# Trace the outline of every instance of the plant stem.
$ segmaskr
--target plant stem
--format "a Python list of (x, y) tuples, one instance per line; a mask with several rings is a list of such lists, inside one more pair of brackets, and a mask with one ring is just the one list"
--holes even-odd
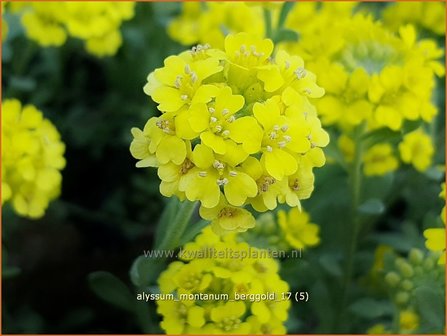
[(351, 200), (351, 229), (352, 235), (348, 247), (346, 259), (346, 267), (341, 292), (341, 308), (339, 312), (339, 317), (334, 320), (336, 326), (341, 325), (339, 321), (344, 319), (348, 302), (348, 291), (351, 284), (354, 272), (354, 262), (357, 246), (359, 233), (362, 225), (358, 212), (358, 208), (360, 204), (361, 198), (362, 172), (362, 163), (363, 149), (362, 137), (364, 130), (364, 126), (360, 125), (356, 130), (354, 139), (355, 143), (355, 151), (353, 160), (349, 171)]
[(264, 17), (265, 25), (265, 33), (267, 38), (272, 39), (273, 39), (273, 32), (272, 21), (272, 17), (270, 9), (266, 8), (263, 8)]
[(166, 223), (161, 222), (157, 225), (166, 225), (165, 235), (161, 238), (161, 242), (158, 247), (160, 249), (174, 249), (178, 247), (180, 239), (184, 233), (187, 226), (193, 214), (196, 207), (197, 202), (183, 201), (180, 206), (173, 220)]

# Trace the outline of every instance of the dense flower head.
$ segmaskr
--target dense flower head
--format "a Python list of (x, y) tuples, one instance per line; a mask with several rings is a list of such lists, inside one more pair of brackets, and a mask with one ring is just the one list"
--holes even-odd
[(265, 31), (261, 8), (242, 2), (183, 2), (181, 14), (170, 22), (168, 29), (169, 36), (174, 40), (184, 45), (188, 46), (200, 43), (204, 44), (208, 43), (217, 48), (223, 48), (225, 36), (228, 33), (234, 33), (245, 32), (254, 35), (259, 38), (263, 37)]
[(383, 14), (384, 23), (393, 30), (398, 30), (401, 25), (410, 23), (439, 35), (445, 34), (446, 18), (445, 2), (427, 2), (419, 1), (417, 2), (395, 2), (386, 7)]
[(199, 45), (186, 52), (165, 58), (164, 66), (150, 73), (144, 90), (157, 104), (162, 116), (149, 118), (143, 130), (131, 129), (134, 139), (130, 148), (132, 155), (139, 160), (137, 167), (158, 167), (158, 174), (161, 180), (160, 192), (167, 197), (175, 195), (181, 199), (201, 202), (201, 213), (204, 218), (212, 220), (215, 230), (245, 231), (255, 223), (249, 212), (238, 207), (250, 204), (258, 211), (272, 210), (280, 203), (286, 203), (291, 206), (300, 206), (300, 200), (310, 197), (314, 179), (312, 168), (324, 166), (325, 158), (322, 150), (329, 142), (328, 134), (323, 130), (315, 108), (308, 98), (320, 98), (325, 91), (317, 85), (315, 75), (305, 69), (303, 60), (284, 51), (273, 54), (273, 42), (269, 39), (260, 39), (246, 33), (226, 36), (224, 50), (214, 49), (207, 45)]
[(392, 33), (370, 17), (362, 14), (358, 14), (337, 21), (326, 34), (331, 35), (324, 41), (330, 41), (330, 45), (316, 43), (313, 34), (301, 33), (299, 42), (286, 44), (282, 47), (289, 51), (294, 50), (309, 58), (308, 68), (318, 75), (318, 83), (326, 89), (326, 96), (315, 103), (321, 116), (323, 124), (337, 126), (344, 130), (349, 130), (362, 123), (366, 123), (369, 130), (384, 127), (399, 131), (405, 120), (430, 122), (438, 112), (430, 100), (436, 77), (444, 74), (443, 65), (437, 60), (443, 56), (443, 50), (438, 48), (432, 39), (418, 40), (416, 31), (413, 26), (402, 26), (397, 33)]
[(64, 152), (66, 147), (61, 141), (58, 131), (50, 121), (44, 118), (41, 112), (31, 105), (22, 106), (18, 100), (8, 99), (2, 103), (2, 203), (7, 202), (11, 203), (16, 213), (24, 217), (37, 218), (43, 216), (49, 202), (57, 197), (60, 192), (62, 176), (60, 172), (65, 166)]
[[(289, 290), (289, 285), (278, 276), (279, 264), (262, 250), (251, 247), (245, 243), (237, 242), (234, 233), (223, 237), (217, 235), (208, 227), (191, 242), (186, 244), (180, 256), (182, 260), (171, 263), (158, 279), (161, 294), (174, 294), (174, 300), (157, 300), (157, 311), (163, 318), (160, 326), (169, 334), (282, 334), (286, 332), (284, 323), (287, 319), (290, 301), (283, 298), (281, 293)], [(261, 300), (261, 296), (270, 292), (270, 296)], [(223, 294), (229, 297), (214, 296)]]
[(30, 2), (10, 3), (11, 11), (21, 14), (21, 21), (27, 36), (42, 46), (60, 46), (64, 44), (69, 36), (81, 39), (85, 41), (85, 47), (88, 52), (99, 57), (114, 55), (122, 43), (122, 37), (119, 29), (123, 21), (131, 19), (134, 15), (134, 2), (78, 2), (52, 2), (48, 3)]

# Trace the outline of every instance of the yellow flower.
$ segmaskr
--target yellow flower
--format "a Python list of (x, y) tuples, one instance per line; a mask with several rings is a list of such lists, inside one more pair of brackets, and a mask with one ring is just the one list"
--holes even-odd
[(291, 175), (297, 171), (297, 163), (292, 153), (304, 153), (311, 149), (311, 143), (307, 137), (310, 131), (303, 118), (301, 122), (293, 120), (286, 116), (280, 114), (280, 108), (276, 99), (271, 98), (263, 104), (257, 102), (253, 108), (254, 115), (263, 128), (264, 136), (262, 142), (262, 148), (263, 154), (261, 158), (261, 162), (265, 167), (267, 172), (274, 178), (281, 181), (285, 176)]
[(9, 99), (2, 102), (2, 184), (3, 194), (2, 203), (10, 201), (16, 213), (22, 216), (33, 218), (38, 218), (43, 216), (50, 201), (58, 197), (60, 192), (62, 177), (60, 171), (65, 167), (65, 160), (63, 156), (66, 146), (61, 142), (59, 133), (52, 123), (43, 117), (41, 112), (31, 105), (22, 106), (18, 100)]
[[(184, 331), (184, 324), (190, 322), (195, 326), (199, 320), (201, 322), (200, 315), (194, 314), (194, 310), (185, 303), (166, 300), (166, 301), (161, 300), (157, 301), (158, 305), (157, 312), (165, 317), (164, 318), (160, 325), (166, 332), (168, 334), (182, 334)], [(192, 309), (193, 314), (189, 313)], [(196, 318), (191, 318), (193, 316)]]
[(280, 203), (287, 203), (289, 206), (301, 208), (300, 200), (308, 199), (313, 191), (314, 187), (314, 175), (312, 171), (313, 167), (321, 167), (325, 161), (324, 155), (321, 148), (315, 147), (305, 154), (296, 157), (298, 165), (297, 171), (286, 180), (281, 186), (281, 191), (278, 199)]
[(419, 171), (425, 171), (432, 163), (432, 158), (434, 153), (434, 149), (431, 138), (421, 129), (417, 130), (405, 135), (403, 141), (399, 145), (399, 150), (402, 161), (406, 163), (411, 164)]
[(176, 112), (185, 105), (192, 104), (196, 102), (207, 102), (206, 100), (209, 96), (208, 90), (215, 90), (215, 88), (206, 86), (200, 92), (202, 94), (195, 98), (196, 93), (201, 85), (202, 81), (222, 70), (222, 66), (219, 65), (219, 59), (211, 57), (201, 58), (192, 56), (191, 53), (186, 52), (176, 56), (171, 56), (164, 60), (164, 68), (159, 68), (149, 74), (147, 83), (144, 88), (144, 92), (152, 97), (155, 102), (159, 103), (158, 109), (163, 112)]
[(276, 53), (275, 60), (276, 66), (266, 66), (260, 69), (257, 77), (264, 83), (264, 87), (267, 92), (277, 92), (289, 87), (304, 95), (314, 98), (319, 98), (323, 96), (324, 90), (315, 83), (316, 79), (315, 75), (304, 68), (304, 62), (302, 58), (298, 56), (290, 56), (285, 50), (281, 50)]
[(33, 11), (26, 11), (22, 17), (22, 22), (26, 33), (29, 38), (37, 42), (44, 47), (49, 46), (60, 46), (64, 44), (67, 38), (67, 34), (60, 22), (61, 18), (60, 4), (54, 3), (45, 4), (39, 3), (33, 3)]
[[(424, 68), (413, 67), (409, 69), (391, 65), (384, 68), (380, 74), (373, 75), (368, 93), (370, 100), (377, 105), (374, 114), (374, 122), (381, 126), (386, 126), (394, 130), (400, 129), (404, 119), (415, 120), (421, 117), (421, 109), (426, 106), (423, 104), (425, 96), (420, 96), (421, 93), (425, 93), (427, 88), (429, 89), (433, 88), (432, 77), (425, 75), (431, 72), (423, 72), (428, 70)], [(424, 86), (424, 90), (416, 91), (417, 87), (412, 83), (417, 80)], [(410, 75), (417, 78), (409, 78)]]
[(330, 125), (338, 123), (343, 127), (349, 128), (356, 125), (360, 124), (363, 120), (371, 118), (372, 112), (372, 104), (368, 101), (367, 92), (370, 80), (369, 76), (363, 68), (357, 68), (349, 75), (340, 64), (335, 63), (329, 64), (321, 62), (322, 71), (326, 66), (326, 69), (319, 78), (320, 83), (326, 90), (326, 95), (316, 104), (322, 118), (323, 123)]
[(186, 157), (187, 151), (187, 142), (175, 136), (175, 126), (173, 120), (163, 116), (159, 117), (154, 117), (148, 120), (143, 131), (136, 128), (131, 129), (134, 137), (131, 146), (131, 152), (134, 157), (140, 160), (137, 164), (137, 167), (154, 167), (160, 164), (167, 164), (168, 162), (172, 162), (178, 165), (183, 163)]
[(114, 30), (107, 33), (100, 37), (93, 37), (86, 40), (86, 50), (90, 53), (99, 56), (99, 57), (110, 56), (114, 55), (122, 43), (122, 38), (121, 34), (118, 30)]
[(364, 173), (366, 176), (379, 175), (384, 175), (397, 169), (399, 162), (393, 154), (393, 149), (391, 145), (386, 143), (381, 143), (383, 144), (378, 144), (368, 149), (363, 158), (364, 164)]
[(281, 192), (281, 186), (276, 179), (269, 175), (265, 169), (258, 160), (250, 156), (242, 165), (245, 170), (256, 182), (258, 189), (256, 197), (249, 199), (250, 204), (254, 207), (255, 210), (262, 212), (275, 209), (277, 205), (277, 198)]
[(226, 202), (224, 197), (221, 197), (218, 205), (211, 208), (207, 208), (202, 206), (200, 209), (200, 214), (202, 218), (213, 221), (211, 223), (214, 232), (221, 233), (225, 231), (232, 231), (243, 232), (250, 228), (255, 227), (255, 220), (251, 213), (244, 209), (232, 206)]
[(130, 151), (133, 157), (139, 160), (136, 165), (138, 167), (157, 167), (158, 163), (155, 156), (155, 150), (153, 149), (150, 150), (151, 140), (148, 134), (149, 132), (149, 127), (153, 121), (151, 118), (146, 124), (143, 131), (137, 128), (132, 128), (131, 132), (134, 138), (132, 142), (130, 147)]
[(441, 258), (440, 256), (439, 263), (441, 264), (445, 264), (446, 237), (446, 233), (445, 228), (429, 228), (431, 229), (426, 229), (424, 232), (424, 236), (426, 239), (425, 246), (426, 244), (427, 249), (434, 251), (441, 251), (442, 253)]
[(199, 39), (199, 34), (200, 24), (198, 18), (200, 16), (202, 4), (199, 2), (185, 2), (181, 4), (183, 6), (181, 15), (180, 15), (170, 22), (167, 31), (169, 35), (172, 39), (181, 43), (188, 46), (194, 44), (199, 43), (205, 43)]
[(221, 306), (217, 307), (211, 309), (210, 316), (212, 322), (214, 322), (214, 328), (213, 333), (217, 334), (218, 333), (244, 334), (248, 334), (250, 330), (250, 324), (246, 322), (240, 322), (244, 314), (245, 314), (246, 308), (244, 303), (239, 301), (240, 302), (229, 302), (225, 303)]
[[(237, 143), (241, 143), (244, 150), (249, 154), (259, 152), (260, 140), (262, 136), (262, 131), (253, 117), (248, 116), (236, 118), (235, 113), (239, 111), (244, 105), (244, 98), (239, 95), (232, 95), (232, 91), (230, 87), (224, 87), (217, 90), (215, 94), (210, 96), (214, 99), (212, 104), (197, 103), (190, 107), (190, 111), (191, 115), (189, 119), (190, 126), (195, 132), (199, 133), (202, 143), (213, 149), (216, 154), (225, 154), (229, 148), (225, 140), (230, 139)], [(247, 135), (247, 129), (251, 130)]]
[(407, 310), (401, 311), (399, 315), (399, 325), (401, 332), (406, 333), (415, 331), (419, 326), (419, 316), (413, 311), (409, 309)]
[[(194, 241), (185, 246), (181, 256), (182, 260), (171, 263), (158, 279), (158, 283), (162, 294), (172, 294), (173, 298), (166, 300), (157, 300), (157, 311), (162, 317), (161, 328), (169, 334), (244, 334), (267, 332), (278, 334), (286, 331), (283, 324), (287, 319), (291, 301), (281, 300), (283, 292), (289, 291), (288, 284), (278, 276), (279, 264), (262, 252), (266, 252), (237, 241), (234, 233), (219, 237), (208, 226), (198, 235)], [(271, 293), (269, 297), (261, 297), (267, 293)]]
[(294, 248), (298, 249), (315, 246), (320, 242), (318, 225), (309, 222), (309, 216), (305, 211), (300, 211), (297, 207), (293, 208), (287, 213), (283, 210), (278, 211), (278, 222), (289, 244)]

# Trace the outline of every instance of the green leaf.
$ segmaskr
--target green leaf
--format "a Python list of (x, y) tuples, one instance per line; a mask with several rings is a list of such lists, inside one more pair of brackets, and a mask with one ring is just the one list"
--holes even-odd
[(408, 239), (404, 234), (400, 233), (382, 233), (378, 234), (374, 234), (370, 237), (379, 244), (387, 245), (392, 247), (396, 250), (402, 252), (407, 252), (415, 246), (413, 241)]
[(281, 29), (276, 32), (274, 40), (276, 44), (277, 43), (285, 41), (289, 41), (294, 42), (298, 41), (299, 37), (299, 34), (295, 31), (288, 29)]
[(291, 1), (287, 1), (282, 5), (278, 22), (278, 28), (282, 28), (283, 27), (285, 23), (290, 10), (292, 10), (295, 4), (295, 2)]
[(378, 215), (382, 214), (385, 210), (385, 206), (383, 202), (379, 199), (377, 199), (373, 198), (368, 200), (362, 204), (358, 207), (358, 211), (361, 213), (369, 215)]
[(185, 233), (181, 238), (179, 244), (182, 245), (191, 241), (195, 238), (196, 235), (202, 231), (202, 229), (209, 225), (209, 221), (204, 220), (200, 220), (200, 221), (194, 223), (188, 226)]
[(320, 256), (319, 261), (321, 265), (327, 272), (333, 276), (340, 277), (341, 277), (343, 273), (342, 269), (338, 260), (335, 256), (326, 254), (327, 255)]
[(98, 297), (111, 304), (126, 311), (133, 312), (135, 300), (134, 297), (127, 286), (119, 279), (110, 273), (102, 271), (98, 271), (89, 274), (88, 279), (89, 284), (90, 288)]
[(401, 138), (401, 133), (399, 132), (393, 131), (388, 128), (382, 128), (375, 130), (366, 134), (362, 137), (362, 142), (363, 140), (366, 148), (366, 149), (371, 147), (379, 143), (385, 142), (390, 143), (397, 143)]
[(165, 226), (164, 234), (162, 235), (155, 246), (155, 248), (159, 249), (172, 250), (180, 246), (180, 240), (184, 233), (196, 209), (197, 202), (191, 202), (186, 200), (181, 202), (175, 212), (175, 216), (167, 222), (161, 222), (157, 225)]
[(409, 133), (416, 130), (424, 124), (420, 121), (422, 120), (405, 120), (405, 121), (402, 127), (404, 134)]
[(445, 313), (444, 308), (444, 302), (445, 296), (440, 288), (436, 288), (425, 286), (420, 286), (415, 289), (412, 293), (414, 298), (415, 304), (420, 314), (422, 319), (421, 324), (431, 332), (437, 332), (443, 330)]
[(160, 219), (158, 223), (155, 238), (155, 246), (159, 246), (165, 235), (168, 227), (167, 223), (171, 223), (174, 219), (181, 203), (177, 197), (172, 197), (169, 201), (167, 205), (164, 209)]
[(369, 298), (363, 298), (358, 300), (349, 306), (349, 310), (354, 314), (360, 317), (369, 319), (373, 319), (378, 318), (385, 315), (391, 315), (393, 310), (391, 303), (386, 301), (380, 301)]
[(163, 259), (154, 259), (146, 257), (143, 254), (135, 259), (131, 267), (130, 272), (130, 277), (133, 284), (138, 287), (146, 287), (150, 285), (154, 284), (159, 275), (166, 267), (166, 265)]

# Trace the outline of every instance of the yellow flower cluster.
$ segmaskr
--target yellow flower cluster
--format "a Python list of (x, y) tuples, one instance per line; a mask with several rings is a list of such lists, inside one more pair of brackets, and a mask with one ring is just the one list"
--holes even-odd
[(284, 251), (294, 249), (304, 249), (314, 247), (320, 243), (319, 230), (320, 229), (318, 225), (310, 222), (310, 215), (302, 209), (295, 207), (287, 212), (283, 210), (279, 210), (276, 219), (271, 212), (262, 213), (256, 220), (256, 227), (252, 230), (248, 231), (240, 236), (243, 240), (255, 247), (276, 249)]
[(245, 32), (260, 38), (264, 37), (264, 21), (262, 15), (262, 9), (256, 6), (252, 6), (243, 2), (182, 2), (183, 8), (181, 14), (170, 22), (168, 29), (169, 36), (174, 40), (184, 45), (188, 46), (199, 43), (204, 44), (208, 43), (217, 48), (224, 48), (224, 43), (225, 35), (229, 33), (234, 33)]
[(10, 201), (17, 214), (32, 218), (38, 218), (43, 216), (49, 202), (57, 197), (60, 192), (62, 177), (60, 171), (65, 165), (64, 153), (65, 145), (61, 142), (59, 133), (52, 123), (43, 117), (42, 113), (30, 104), (22, 108), (20, 101), (13, 99), (7, 99), (2, 104), (2, 203)]
[[(424, 235), (426, 239), (425, 245), (429, 250), (442, 253), (439, 259), (439, 264), (445, 264), (446, 258), (445, 254), (446, 252), (446, 233), (445, 228), (432, 228), (424, 230)], [(445, 227), (446, 221), (446, 207), (445, 204), (441, 212), (441, 219)], [(445, 182), (442, 185), (442, 190), (440, 196), (445, 202), (446, 196), (445, 198), (446, 191)]]
[(329, 136), (322, 128), (315, 109), (308, 98), (320, 98), (325, 91), (315, 84), (315, 75), (305, 69), (303, 60), (284, 51), (272, 55), (274, 45), (270, 39), (258, 39), (246, 33), (226, 36), (224, 51), (200, 45), (178, 55), (168, 57), (164, 62), (164, 66), (150, 73), (144, 91), (157, 103), (162, 116), (149, 118), (143, 130), (132, 128), (133, 139), (130, 149), (132, 154), (138, 160), (137, 167), (158, 167), (158, 174), (161, 179), (160, 192), (167, 197), (175, 195), (182, 199), (202, 202), (200, 212), (203, 218), (211, 220), (216, 231), (244, 231), (254, 226), (255, 220), (242, 206), (250, 203), (259, 212), (275, 209), (278, 203), (286, 203), (291, 206), (299, 206), (301, 199), (309, 198), (313, 188), (313, 168), (322, 166), (326, 160), (321, 148), (328, 144)]
[(392, 29), (397, 31), (401, 25), (410, 23), (439, 35), (445, 35), (446, 17), (446, 12), (445, 3), (440, 1), (438, 2), (434, 1), (432, 2), (416, 1), (414, 2), (399, 2), (393, 3), (386, 7), (383, 14), (384, 23)]
[(352, 17), (339, 21), (327, 31), (325, 41), (330, 41), (330, 45), (316, 43), (313, 34), (302, 35), (299, 42), (284, 46), (288, 49), (297, 50), (310, 57), (307, 67), (317, 74), (319, 82), (326, 90), (326, 96), (315, 103), (321, 116), (323, 124), (336, 126), (348, 131), (365, 122), (368, 130), (384, 127), (399, 131), (405, 120), (419, 120), (430, 122), (437, 113), (435, 106), (431, 102), (432, 91), (435, 85), (435, 75), (444, 75), (444, 69), (441, 63), (436, 60), (443, 56), (443, 50), (438, 48), (433, 40), (416, 41), (416, 32), (412, 26), (401, 27), (398, 34), (391, 33), (369, 16), (358, 14)]
[[(398, 152), (403, 163), (411, 164), (418, 171), (423, 172), (427, 170), (432, 164), (434, 152), (434, 148), (431, 137), (420, 128), (403, 136), (403, 140), (398, 144)], [(363, 164), (363, 171), (366, 176), (381, 176), (394, 171), (399, 167), (399, 161), (396, 155), (396, 151), (392, 145), (386, 142), (382, 142), (374, 145), (367, 149), (362, 158)], [(345, 134), (341, 134), (338, 139), (338, 145), (347, 162), (352, 162), (356, 146), (353, 140)]]
[(27, 36), (42, 46), (60, 46), (64, 44), (68, 36), (74, 37), (85, 41), (85, 47), (88, 52), (99, 57), (114, 55), (122, 43), (122, 37), (119, 29), (123, 21), (131, 19), (134, 15), (134, 2), (75, 2), (19, 2), (10, 4), (11, 11), (22, 14), (21, 20)]
[(251, 247), (245, 243), (237, 243), (233, 233), (223, 237), (215, 235), (209, 227), (196, 237), (195, 242), (187, 243), (180, 256), (184, 261), (174, 261), (160, 276), (158, 280), (161, 294), (172, 295), (171, 299), (157, 300), (157, 312), (163, 316), (161, 326), (167, 334), (285, 334), (286, 330), (283, 324), (287, 319), (290, 301), (281, 294), (289, 291), (289, 285), (278, 276), (279, 264), (261, 250)]

